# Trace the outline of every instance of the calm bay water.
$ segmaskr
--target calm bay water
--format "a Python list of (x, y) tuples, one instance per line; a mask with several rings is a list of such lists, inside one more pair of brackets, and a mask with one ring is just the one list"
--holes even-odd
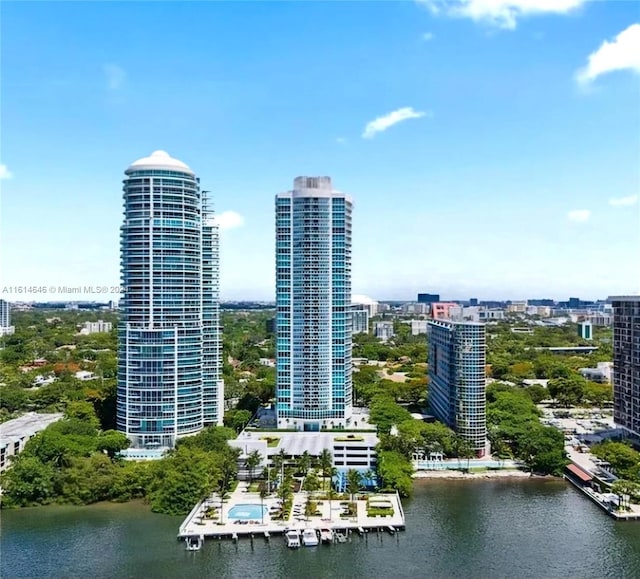
[(416, 483), (415, 497), (405, 503), (408, 530), (396, 536), (371, 534), (366, 540), (355, 535), (350, 543), (289, 551), (282, 538), (244, 540), (238, 544), (208, 540), (201, 552), (187, 552), (175, 536), (182, 518), (154, 515), (142, 504), (111, 505), (107, 504), (79, 508), (51, 507), (2, 512), (0, 543), (0, 577), (6, 579), (16, 577), (171, 578), (297, 578), (310, 577), (397, 578), (404, 577), (527, 578), (640, 578), (640, 523), (613, 521), (563, 481), (420, 481)]

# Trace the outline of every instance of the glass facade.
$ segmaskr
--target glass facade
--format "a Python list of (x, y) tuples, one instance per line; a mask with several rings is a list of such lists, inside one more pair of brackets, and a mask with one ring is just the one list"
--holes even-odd
[(352, 204), (350, 197), (333, 190), (329, 177), (297, 177), (294, 182), (294, 190), (276, 196), (276, 346), (278, 427), (311, 430), (344, 427), (350, 422), (352, 405), (351, 314), (351, 250)]
[(470, 443), (479, 456), (483, 455), (486, 445), (486, 349), (485, 326), (481, 324), (430, 320), (429, 325), (429, 382), (428, 401), (432, 412), (439, 420), (455, 430), (458, 434)]
[(125, 292), (120, 304), (117, 409), (117, 428), (129, 437), (134, 448), (172, 447), (178, 437), (196, 433), (205, 425), (221, 423), (220, 346), (218, 300), (218, 244), (217, 227), (211, 223), (213, 217), (204, 204), (198, 180), (189, 168), (165, 154), (154, 153), (151, 157), (135, 162), (126, 172), (124, 183), (124, 222), (121, 228), (121, 276)]
[(610, 298), (614, 311), (613, 331), (614, 339), (613, 394), (614, 400), (614, 422), (623, 428), (633, 438), (640, 439), (640, 296), (619, 296)]

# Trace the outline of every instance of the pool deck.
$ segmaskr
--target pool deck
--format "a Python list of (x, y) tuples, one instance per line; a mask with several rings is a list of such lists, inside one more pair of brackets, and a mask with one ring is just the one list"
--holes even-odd
[[(278, 498), (270, 496), (264, 499), (264, 506), (268, 508), (264, 518), (264, 525), (260, 519), (243, 524), (226, 517), (229, 510), (235, 506), (248, 504), (261, 505), (259, 493), (247, 492), (247, 482), (240, 482), (238, 487), (224, 503), (222, 523), (203, 517), (204, 513), (209, 506), (220, 508), (220, 499), (216, 494), (196, 505), (179, 528), (178, 539), (189, 537), (216, 538), (234, 538), (260, 536), (282, 535), (289, 529), (301, 530), (307, 528), (317, 529), (328, 528), (338, 531), (365, 532), (372, 530), (405, 530), (405, 517), (398, 494), (374, 494), (376, 499), (390, 502), (394, 510), (393, 516), (379, 517), (368, 517), (365, 500), (356, 500), (357, 512), (355, 517), (341, 518), (340, 514), (342, 510), (340, 503), (345, 501), (335, 499), (330, 503), (324, 499), (318, 509), (322, 515), (305, 518), (303, 517), (308, 494), (304, 492), (294, 493), (292, 511), (288, 521), (271, 520), (270, 510), (280, 502)], [(299, 517), (294, 514), (297, 509), (303, 514)]]

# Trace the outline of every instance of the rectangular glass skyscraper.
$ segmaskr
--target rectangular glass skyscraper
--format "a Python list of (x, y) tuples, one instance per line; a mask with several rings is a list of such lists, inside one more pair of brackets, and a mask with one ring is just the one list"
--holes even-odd
[(351, 265), (352, 198), (333, 189), (330, 177), (299, 177), (294, 180), (293, 190), (276, 196), (276, 325), (277, 407), (278, 427), (312, 431), (345, 427), (350, 424), (352, 412)]
[(486, 426), (486, 348), (484, 323), (456, 322), (440, 320), (430, 320), (428, 330), (429, 340), (428, 361), (429, 385), (428, 400), (431, 411), (442, 422), (454, 430), (463, 438), (468, 441), (479, 456), (484, 455), (487, 435)]
[(121, 231), (121, 267), (124, 295), (121, 301), (119, 336), (117, 409), (117, 428), (128, 436), (134, 448), (172, 447), (178, 437), (196, 433), (205, 426), (222, 423), (223, 402), (218, 291), (218, 230), (199, 185), (199, 180), (188, 166), (162, 151), (156, 151), (149, 157), (138, 160), (127, 169), (124, 184), (124, 221)]
[(609, 298), (613, 306), (614, 312), (614, 355), (613, 378), (614, 413), (614, 422), (625, 430), (628, 435), (640, 440), (640, 295), (633, 296), (618, 296)]

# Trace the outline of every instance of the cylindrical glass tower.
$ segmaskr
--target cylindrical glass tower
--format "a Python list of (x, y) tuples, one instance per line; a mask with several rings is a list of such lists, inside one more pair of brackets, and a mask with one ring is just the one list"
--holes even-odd
[[(215, 270), (211, 267), (212, 233), (218, 229), (207, 224), (210, 216), (202, 214), (202, 200), (198, 179), (189, 167), (161, 150), (135, 162), (125, 172), (124, 189), (124, 222), (121, 229), (121, 274), (125, 293), (120, 305), (117, 427), (129, 437), (134, 448), (172, 447), (178, 437), (195, 433), (206, 423), (220, 422), (216, 395), (212, 406), (204, 409), (203, 392), (208, 386), (204, 383), (203, 336), (220, 340), (217, 312), (217, 240)], [(206, 247), (207, 268), (203, 267), (203, 243)], [(215, 307), (214, 315), (208, 315), (208, 308)]]

